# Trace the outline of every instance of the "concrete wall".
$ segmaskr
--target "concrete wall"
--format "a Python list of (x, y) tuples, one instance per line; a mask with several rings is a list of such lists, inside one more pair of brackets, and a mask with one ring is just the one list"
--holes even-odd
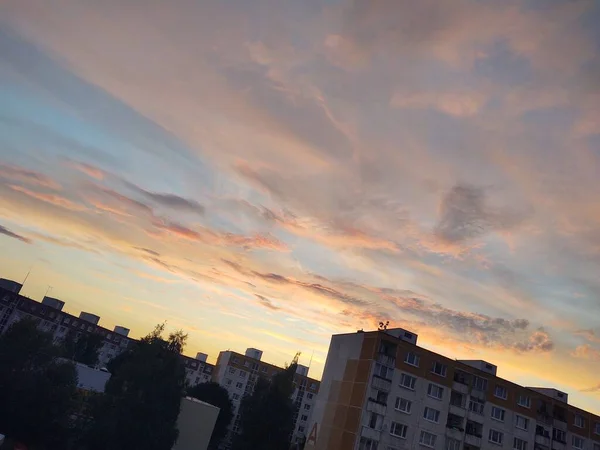
[(172, 450), (206, 450), (208, 446), (220, 409), (207, 403), (191, 398), (182, 399), (180, 413), (178, 420), (179, 437), (175, 445)]

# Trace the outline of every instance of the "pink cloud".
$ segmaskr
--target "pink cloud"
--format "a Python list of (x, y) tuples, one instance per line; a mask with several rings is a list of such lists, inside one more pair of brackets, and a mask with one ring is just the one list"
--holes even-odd
[(35, 171), (16, 166), (4, 164), (0, 164), (0, 178), (6, 178), (15, 181), (21, 182), (29, 185), (56, 190), (60, 190), (61, 186), (51, 178), (45, 175)]
[(56, 194), (44, 193), (33, 191), (23, 187), (15, 185), (9, 185), (9, 188), (16, 192), (18, 192), (27, 196), (53, 205), (70, 210), (75, 211), (82, 211), (86, 210), (85, 206), (74, 202), (62, 196)]

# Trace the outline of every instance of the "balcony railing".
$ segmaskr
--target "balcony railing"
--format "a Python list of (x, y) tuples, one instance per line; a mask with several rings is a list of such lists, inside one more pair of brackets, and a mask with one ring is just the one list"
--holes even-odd
[(386, 392), (390, 392), (391, 390), (392, 385), (392, 381), (385, 378), (383, 378), (377, 375), (373, 375), (372, 384), (373, 387), (378, 390)]
[(376, 358), (377, 362), (388, 367), (395, 368), (396, 358), (382, 353), (377, 353)]

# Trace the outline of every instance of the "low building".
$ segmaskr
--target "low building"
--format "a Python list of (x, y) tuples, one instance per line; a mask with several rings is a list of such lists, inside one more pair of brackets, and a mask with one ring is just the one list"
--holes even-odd
[[(215, 369), (213, 379), (227, 390), (232, 401), (234, 417), (228, 434), (221, 445), (224, 450), (229, 449), (235, 435), (239, 433), (241, 418), (239, 412), (241, 401), (244, 395), (251, 394), (259, 377), (270, 378), (284, 370), (283, 368), (261, 361), (262, 351), (250, 347), (244, 354), (228, 351), (220, 352)], [(319, 391), (320, 381), (308, 377), (308, 368), (299, 364), (295, 377), (295, 383), (296, 387), (292, 397), (295, 409), (294, 414), (294, 428), (289, 440), (293, 443), (304, 440), (307, 432), (307, 427), (313, 408), (315, 397)]]
[(521, 450), (600, 450), (600, 417), (568, 404), (568, 394), (555, 389), (523, 387), (497, 376), (497, 367), (485, 361), (477, 360), (456, 361), (416, 345), (417, 334), (399, 328), (387, 330), (336, 335), (332, 337), (321, 385), (310, 424), (306, 450), (389, 450), (426, 448), (440, 450), (512, 449)]
[(172, 450), (206, 450), (208, 446), (220, 409), (217, 407), (193, 398), (187, 397), (182, 400), (177, 425), (179, 432), (178, 439)]

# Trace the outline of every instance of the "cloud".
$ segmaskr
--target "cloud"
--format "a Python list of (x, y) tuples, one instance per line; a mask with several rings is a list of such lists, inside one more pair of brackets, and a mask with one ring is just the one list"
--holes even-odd
[(0, 164), (0, 178), (8, 179), (14, 182), (16, 181), (30, 185), (45, 188), (56, 190), (60, 190), (61, 186), (56, 181), (45, 175), (35, 171), (16, 166), (4, 164)]
[(477, 114), (484, 104), (485, 98), (482, 93), (477, 92), (467, 93), (450, 93), (423, 92), (421, 93), (395, 93), (391, 101), (391, 106), (398, 108), (410, 108), (419, 109), (432, 108), (451, 116), (462, 117), (470, 117)]
[(160, 253), (155, 251), (151, 249), (139, 247), (133, 247), (136, 249), (149, 255), (157, 257), (160, 257)]
[(554, 350), (554, 343), (548, 333), (541, 327), (537, 330), (530, 336), (527, 341), (514, 344), (513, 347), (517, 352), (548, 352)]
[(156, 204), (169, 208), (196, 213), (202, 215), (205, 213), (205, 209), (199, 202), (173, 194), (167, 193), (161, 193), (151, 192), (129, 183), (126, 184), (136, 192), (141, 194), (146, 198)]
[(582, 330), (578, 330), (574, 333), (576, 336), (580, 336), (584, 338), (588, 341), (594, 343), (600, 343), (600, 338), (593, 329), (580, 329)]
[(106, 172), (99, 168), (89, 164), (76, 161), (68, 161), (67, 164), (68, 166), (77, 170), (92, 178), (93, 178), (99, 181), (103, 180), (106, 176)]
[(589, 388), (588, 388), (581, 390), (581, 392), (590, 393), (595, 393), (600, 392), (600, 384), (596, 385)]
[(273, 304), (273, 302), (269, 299), (261, 295), (257, 294), (255, 294), (256, 297), (261, 305), (271, 310), (276, 311), (281, 309), (281, 308)]
[(491, 231), (499, 231), (508, 230), (520, 224), (525, 218), (524, 213), (511, 210), (507, 208), (494, 208), (487, 203), (486, 192), (483, 188), (461, 184), (457, 184), (443, 195), (439, 209), (439, 219), (435, 229), (435, 234), (442, 239), (451, 243), (466, 241), (483, 235)]
[(86, 208), (82, 205), (74, 202), (60, 195), (52, 193), (44, 193), (35, 191), (16, 185), (9, 185), (8, 187), (15, 192), (23, 194), (31, 198), (57, 206), (66, 209), (74, 211), (84, 211)]
[(575, 349), (571, 354), (573, 357), (590, 361), (600, 361), (600, 349), (595, 348), (588, 344), (584, 344), (575, 348)]
[(32, 242), (31, 240), (23, 236), (13, 232), (1, 225), (0, 226), (0, 234), (19, 240), (24, 243), (31, 244)]

